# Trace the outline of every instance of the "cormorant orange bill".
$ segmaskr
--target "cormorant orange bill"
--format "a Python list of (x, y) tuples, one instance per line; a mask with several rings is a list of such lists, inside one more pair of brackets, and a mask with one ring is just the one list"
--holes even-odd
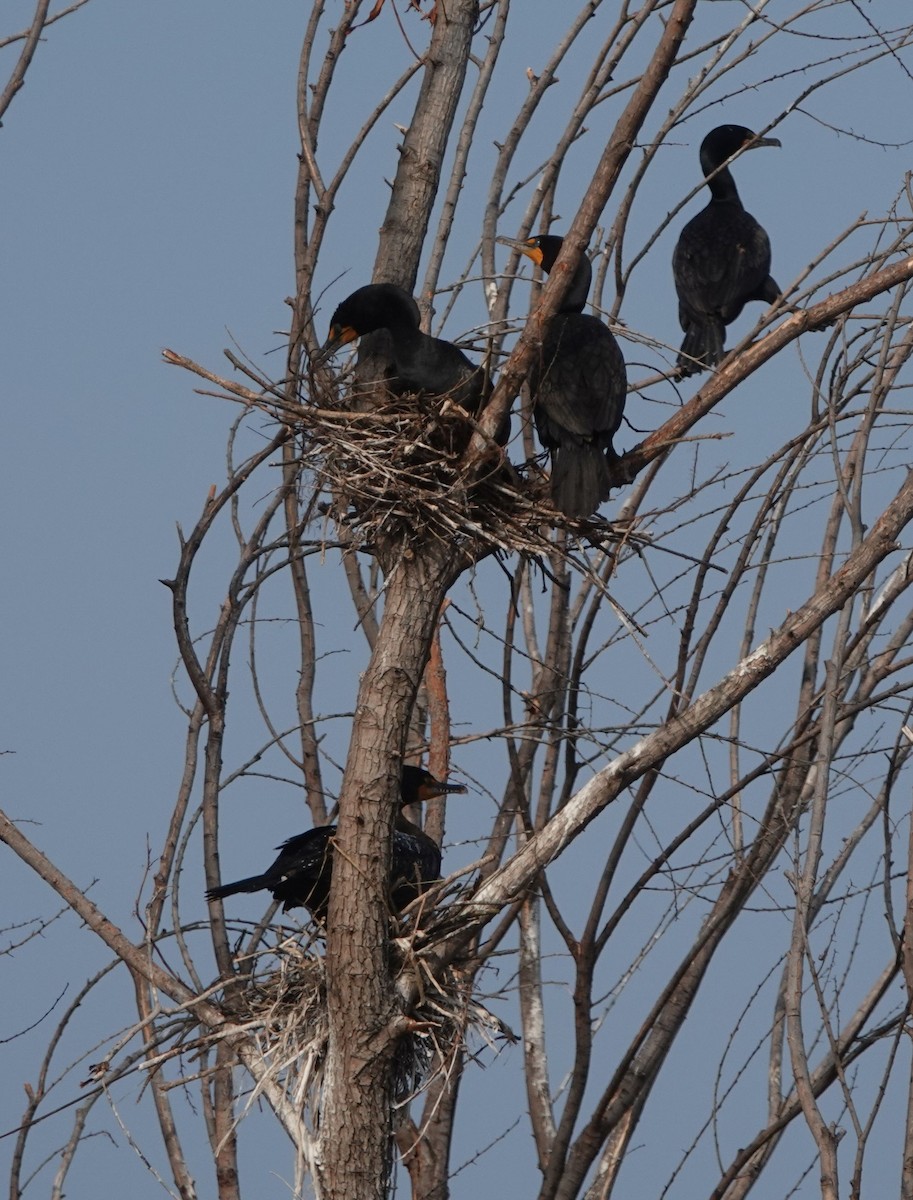
[(781, 147), (777, 138), (760, 137), (742, 125), (723, 125), (712, 130), (702, 141), (699, 160), (712, 196), (707, 206), (684, 226), (673, 254), (673, 273), (678, 300), (680, 325), (685, 334), (677, 362), (680, 374), (689, 375), (718, 364), (724, 355), (725, 327), (739, 316), (746, 302), (757, 300), (772, 305), (781, 293), (770, 273), (771, 251), (768, 235), (754, 217), (744, 209), (729, 167), (722, 165), (737, 154), (764, 146)]
[(483, 405), (484, 374), (451, 342), (426, 335), (420, 329), (420, 314), (414, 299), (403, 289), (394, 284), (380, 283), (363, 286), (343, 300), (332, 316), (328, 338), (313, 362), (321, 366), (336, 350), (362, 336), (380, 329), (386, 329), (391, 336), (395, 369), (394, 377), (385, 381), (386, 386), (396, 394), (417, 393), (439, 398), (448, 397), (475, 416)]
[[(282, 901), (284, 911), (303, 905), (318, 921), (325, 921), (332, 875), (334, 825), (317, 827), (288, 839), (278, 847), (280, 853), (271, 866), (261, 874), (210, 889), (206, 893), (207, 900), (212, 901), (236, 894), (269, 890), (276, 901)], [(408, 765), (402, 769), (400, 784), (400, 805), (393, 832), (390, 893), (393, 910), (399, 912), (428, 886), (440, 878), (441, 850), (432, 839), (404, 816), (402, 809), (409, 804), (423, 802), (441, 794), (466, 792), (465, 786), (440, 781), (423, 768)]]
[(358, 289), (338, 306), (332, 317), (328, 336), (321, 349), (312, 359), (313, 365), (320, 366), (344, 346), (353, 342), (363, 335), (381, 328), (408, 328), (418, 331), (420, 327), (420, 311), (413, 297), (401, 287), (393, 284), (372, 284)]
[[(622, 423), (628, 382), (623, 355), (614, 336), (601, 320), (583, 312), (591, 282), (591, 261), (583, 254), (559, 310), (548, 329), (539, 360), (534, 365), (529, 378), (534, 420), (541, 445), (551, 453), (550, 489), (554, 505), (570, 518), (589, 517), (610, 496), (608, 464), (617, 458), (612, 439)], [(548, 273), (555, 264), (564, 239), (548, 234), (524, 239), (497, 238), (499, 242), (519, 250)]]

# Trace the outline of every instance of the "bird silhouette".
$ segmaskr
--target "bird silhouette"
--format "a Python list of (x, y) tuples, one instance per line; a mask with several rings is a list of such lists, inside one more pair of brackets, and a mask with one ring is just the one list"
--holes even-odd
[(419, 393), (436, 398), (449, 397), (474, 416), (482, 407), (485, 373), (451, 342), (421, 332), (419, 310), (413, 298), (399, 286), (387, 283), (377, 283), (360, 287), (339, 304), (332, 317), (328, 337), (314, 362), (320, 365), (343, 346), (382, 328), (389, 332), (392, 344), (395, 373), (385, 380), (385, 386), (397, 393)]
[[(591, 265), (586, 255), (582, 255), (560, 308), (550, 326), (529, 378), (534, 420), (540, 442), (551, 454), (551, 495), (556, 507), (570, 517), (589, 517), (610, 494), (608, 463), (618, 457), (612, 442), (623, 418), (627, 387), (626, 369), (622, 353), (610, 329), (595, 316), (583, 313), (591, 282)], [(554, 265), (562, 246), (563, 238), (548, 234), (519, 240), (500, 237), (498, 241), (519, 250), (548, 273)]]
[(746, 302), (758, 300), (771, 305), (780, 296), (780, 289), (770, 274), (771, 250), (768, 235), (755, 218), (744, 209), (730, 169), (721, 165), (738, 152), (766, 146), (780, 147), (779, 139), (759, 137), (745, 126), (725, 125), (713, 129), (702, 141), (699, 160), (712, 196), (707, 206), (684, 226), (673, 254), (673, 272), (679, 307), (679, 322), (685, 334), (676, 365), (684, 376), (718, 364), (724, 355), (725, 327), (739, 316)]
[[(206, 893), (207, 900), (212, 901), (237, 894), (269, 890), (276, 901), (281, 901), (285, 912), (302, 905), (318, 920), (325, 920), (332, 876), (334, 825), (319, 826), (288, 839), (278, 847), (279, 855), (267, 870), (260, 874), (209, 889)], [(446, 793), (466, 792), (465, 786), (439, 781), (422, 767), (406, 766), (401, 773), (400, 802), (393, 833), (390, 881), (390, 895), (394, 910), (400, 911), (430, 884), (440, 878), (441, 852), (437, 844), (417, 826), (405, 817), (402, 810), (406, 805), (424, 801)]]

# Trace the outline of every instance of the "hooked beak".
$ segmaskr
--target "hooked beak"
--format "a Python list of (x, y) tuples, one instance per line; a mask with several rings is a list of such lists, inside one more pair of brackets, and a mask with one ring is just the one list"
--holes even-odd
[(311, 359), (311, 366), (316, 369), (322, 366), (343, 346), (357, 340), (359, 334), (350, 326), (332, 325), (326, 341), (319, 351)]
[(778, 138), (772, 137), (754, 138), (742, 148), (748, 150), (764, 147), (773, 147), (782, 148), (781, 143)]
[(537, 244), (537, 238), (518, 239), (510, 238), (503, 236), (499, 236), (494, 240), (498, 243), (520, 251), (520, 252), (528, 257), (537, 265), (541, 265), (543, 256), (541, 250)]
[(431, 799), (437, 796), (450, 793), (464, 793), (468, 790), (465, 785), (431, 779), (423, 782), (419, 789), (419, 800), (423, 802)]

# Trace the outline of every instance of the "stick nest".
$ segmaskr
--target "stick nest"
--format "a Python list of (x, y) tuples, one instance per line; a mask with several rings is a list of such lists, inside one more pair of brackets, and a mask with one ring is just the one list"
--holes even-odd
[(550, 500), (546, 475), (535, 464), (511, 465), (505, 450), (488, 439), (488, 449), (478, 465), (468, 466), (463, 457), (477, 425), (471, 416), (452, 401), (416, 396), (394, 396), (379, 388), (368, 393), (349, 393), (344, 404), (325, 395), (327, 407), (303, 406), (296, 408), (295, 423), (303, 432), (301, 466), (333, 500), (323, 508), (363, 547), (369, 548), (384, 540), (408, 544), (411, 539), (437, 537), (477, 560), (487, 553), (524, 553), (539, 557), (553, 551), (552, 529), (562, 526), (595, 545), (619, 541), (626, 534), (599, 518), (572, 520), (556, 510)]
[[(244, 991), (233, 994), (231, 1018), (248, 1026), (268, 1069), (301, 1112), (306, 1107), (315, 1118), (318, 1114), (322, 1072), (328, 1041), (325, 960), (290, 936), (256, 959)], [(395, 991), (403, 1018), (393, 1057), (393, 1093), (397, 1104), (405, 1104), (439, 1075), (449, 1073), (472, 1033), (491, 1046), (498, 1041), (517, 1041), (510, 1029), (474, 998), (458, 967), (441, 968), (429, 953), (414, 953), (410, 938), (401, 938), (390, 943), (396, 966)]]
[[(478, 425), (460, 406), (447, 399), (391, 395), (381, 383), (346, 389), (345, 376), (332, 381), (321, 372), (300, 382), (297, 401), (287, 398), (286, 386), (258, 376), (228, 351), (229, 361), (261, 387), (257, 392), (213, 373), (171, 350), (163, 351), (165, 361), (192, 371), (221, 389), (215, 394), (260, 412), (299, 435), (301, 474), (317, 482), (309, 519), (319, 510), (335, 518), (350, 545), (372, 551), (381, 543), (409, 545), (412, 538), (438, 537), (472, 563), (488, 553), (519, 553), (542, 559), (554, 552), (553, 529), (565, 529), (580, 545), (608, 551), (622, 541), (650, 544), (629, 522), (611, 523), (594, 516), (586, 519), (569, 519), (551, 504), (546, 474), (534, 463), (511, 464), (507, 451), (490, 440), (481, 462), (466, 463), (463, 456)], [(315, 503), (321, 490), (333, 497), (329, 503)]]

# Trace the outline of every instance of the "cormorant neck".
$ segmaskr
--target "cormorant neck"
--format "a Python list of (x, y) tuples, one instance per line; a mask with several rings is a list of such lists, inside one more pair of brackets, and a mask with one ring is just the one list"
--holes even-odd
[(577, 313), (582, 312), (586, 304), (592, 280), (592, 271), (590, 261), (585, 252), (581, 256), (576, 270), (559, 311), (567, 313)]
[(407, 818), (401, 808), (397, 814), (394, 825), (395, 829), (400, 832), (421, 838), (428, 837), (421, 828)]
[(741, 203), (734, 179), (728, 168), (723, 168), (713, 177), (707, 180), (707, 184), (711, 191), (713, 200), (717, 201), (736, 202)]
[(386, 326), (391, 337), (394, 356), (398, 370), (407, 372), (421, 352), (421, 346), (428, 336), (409, 322), (395, 322), (391, 319)]
[(388, 309), (383, 326), (398, 337), (412, 335), (413, 340), (420, 340), (422, 335), (420, 329), (413, 319), (412, 314), (408, 309), (394, 303)]
[[(700, 164), (713, 199), (720, 201), (739, 201), (739, 197), (735, 182), (728, 166), (717, 171), (718, 166), (730, 156), (726, 153), (714, 153), (712, 148), (707, 150), (702, 146), (700, 154)], [(713, 175), (714, 170), (718, 172)]]

